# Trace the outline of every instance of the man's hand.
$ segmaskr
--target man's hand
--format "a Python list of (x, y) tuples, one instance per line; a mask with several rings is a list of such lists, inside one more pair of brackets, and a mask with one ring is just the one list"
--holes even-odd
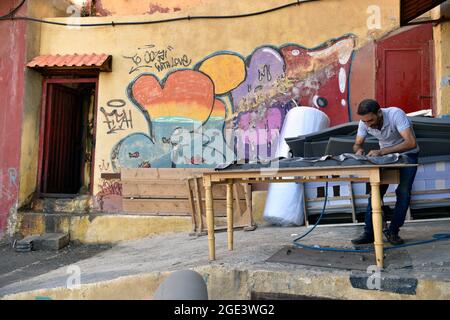
[(381, 151), (382, 150), (372, 150), (368, 153), (368, 157), (378, 157), (383, 155)]
[(357, 136), (355, 142), (355, 144), (353, 146), (353, 152), (357, 155), (364, 155), (364, 151), (363, 146), (362, 148), (365, 138), (366, 137)]

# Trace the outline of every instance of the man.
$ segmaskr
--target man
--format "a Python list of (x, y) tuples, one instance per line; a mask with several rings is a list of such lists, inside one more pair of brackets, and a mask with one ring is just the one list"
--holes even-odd
[[(364, 155), (363, 143), (368, 133), (379, 140), (380, 150), (371, 150), (366, 156), (381, 156), (393, 153), (401, 153), (408, 157), (409, 163), (417, 163), (419, 149), (417, 145), (415, 135), (410, 121), (404, 112), (399, 108), (393, 107), (381, 109), (377, 101), (369, 99), (366, 99), (359, 104), (357, 113), (361, 116), (356, 139), (353, 150), (356, 155)], [(399, 230), (403, 225), (410, 202), (412, 185), (417, 171), (417, 167), (409, 167), (400, 169), (400, 182), (396, 190), (396, 203), (388, 230), (386, 228), (383, 232), (389, 242), (394, 245), (401, 245), (403, 242), (399, 235)], [(352, 240), (352, 244), (365, 244), (374, 242), (372, 215), (371, 199), (370, 196), (365, 216), (365, 226), (364, 233), (359, 237)], [(381, 200), (384, 197), (389, 185), (380, 185)]]

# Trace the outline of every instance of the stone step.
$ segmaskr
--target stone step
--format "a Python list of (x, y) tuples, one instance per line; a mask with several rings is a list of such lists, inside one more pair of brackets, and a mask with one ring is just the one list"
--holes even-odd
[(63, 248), (69, 244), (69, 239), (70, 241), (69, 234), (67, 233), (45, 233), (35, 240), (33, 242), (33, 249), (36, 250), (59, 250)]
[(88, 213), (92, 212), (93, 203), (92, 197), (88, 195), (84, 195), (82, 196), (78, 196), (74, 198), (47, 198), (35, 199), (31, 204), (31, 209), (36, 212), (51, 213)]
[(33, 250), (34, 246), (34, 242), (39, 239), (40, 239), (40, 235), (30, 235), (32, 236), (28, 236), (23, 239), (16, 242), (15, 244), (15, 248), (16, 252), (29, 252)]
[[(179, 232), (187, 233), (192, 231), (192, 218), (189, 216), (156, 216), (153, 214), (123, 214), (117, 213), (113, 214), (97, 213), (84, 214), (74, 213), (45, 213), (29, 211), (18, 211), (18, 223), (16, 227), (16, 231), (17, 237), (23, 237), (36, 234), (55, 233), (69, 233), (70, 241), (88, 244), (94, 244), (115, 243), (121, 241), (140, 239), (160, 234)], [(217, 225), (226, 225), (226, 217), (221, 217), (216, 219)]]

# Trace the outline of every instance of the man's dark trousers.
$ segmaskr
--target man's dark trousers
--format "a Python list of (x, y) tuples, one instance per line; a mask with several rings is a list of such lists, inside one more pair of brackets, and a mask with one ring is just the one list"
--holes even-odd
[[(417, 172), (417, 166), (413, 167), (400, 168), (400, 182), (396, 190), (396, 203), (389, 227), (390, 234), (398, 234), (400, 227), (403, 226), (408, 208), (410, 203), (412, 186)], [(365, 216), (365, 232), (368, 234), (373, 235), (372, 213), (371, 198), (370, 194)], [(408, 157), (408, 163), (417, 164), (418, 160), (418, 153), (405, 155)], [(389, 186), (390, 185), (380, 185), (380, 195), (382, 200), (383, 198)]]

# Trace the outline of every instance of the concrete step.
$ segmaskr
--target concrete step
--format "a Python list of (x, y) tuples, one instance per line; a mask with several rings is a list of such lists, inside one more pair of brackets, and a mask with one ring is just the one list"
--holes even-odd
[[(18, 237), (25, 237), (30, 235), (50, 233), (68, 233), (71, 241), (89, 244), (94, 244), (113, 243), (121, 241), (132, 240), (153, 236), (158, 234), (182, 232), (187, 233), (192, 231), (192, 218), (189, 216), (160, 216), (140, 214), (124, 214), (118, 213), (114, 214), (96, 213), (85, 214), (75, 213), (49, 213), (18, 211), (18, 223), (16, 227), (16, 233)], [(224, 217), (220, 217), (220, 221), (224, 226), (226, 221)]]
[(30, 235), (32, 236), (28, 236), (23, 239), (16, 242), (14, 246), (17, 253), (18, 252), (29, 252), (33, 250), (34, 246), (34, 242), (40, 238), (40, 235)]
[(47, 198), (35, 199), (31, 204), (31, 208), (34, 212), (51, 213), (89, 213), (93, 211), (93, 198), (89, 195), (81, 195), (73, 198)]
[(36, 250), (56, 250), (56, 251), (61, 249), (68, 245), (70, 240), (69, 235), (68, 233), (45, 233), (33, 241), (33, 249)]

